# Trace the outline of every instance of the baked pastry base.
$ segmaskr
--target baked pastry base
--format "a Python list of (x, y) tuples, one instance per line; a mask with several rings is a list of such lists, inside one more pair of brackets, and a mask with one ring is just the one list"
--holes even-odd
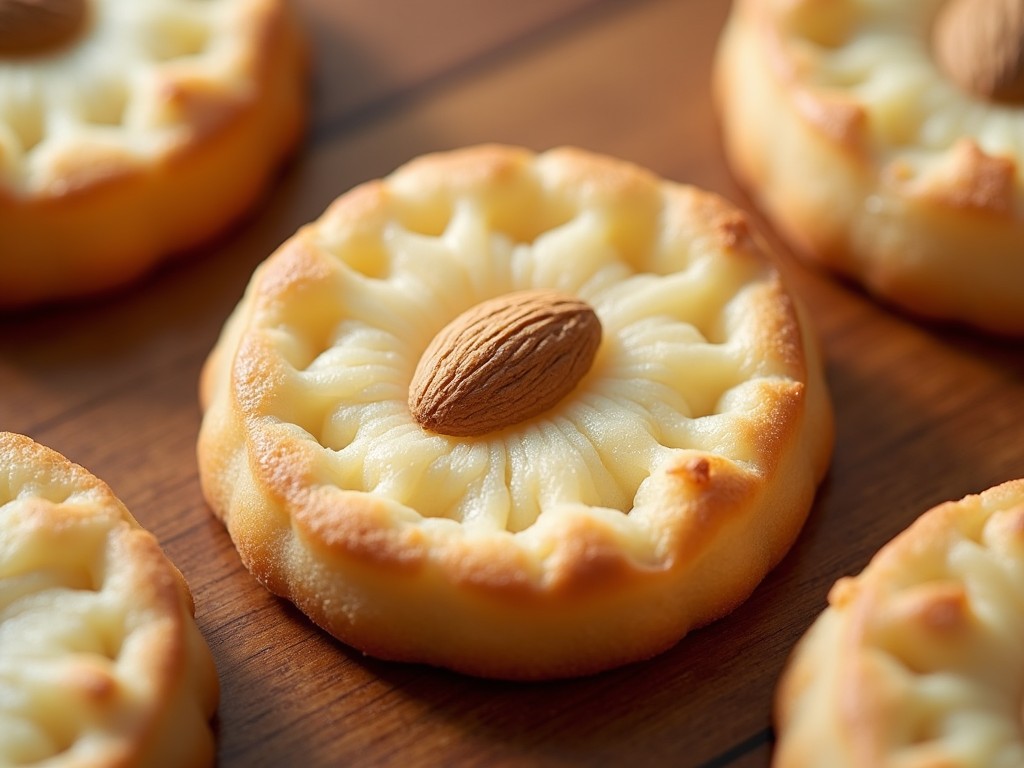
[[(589, 673), (652, 656), (740, 603), (790, 546), (805, 518), (832, 449), (832, 415), (814, 338), (741, 213), (713, 195), (660, 180), (635, 166), (569, 148), (538, 154), (511, 147), (485, 146), (424, 157), (342, 196), (260, 266), (207, 362), (200, 384), (205, 414), (197, 448), (204, 492), (215, 514), (224, 521), (246, 567), (273, 592), (286, 597), (334, 636), (375, 657), (428, 663), (492, 678), (540, 679)], [(462, 311), (495, 295), (550, 287), (592, 303), (605, 330), (594, 365), (573, 392), (547, 413), (490, 434), (462, 439), (427, 432), (410, 416), (406, 393), (418, 360), (434, 334)]]
[(776, 711), (778, 741), (773, 765), (778, 768), (908, 766), (955, 766), (986, 768), (1023, 765), (1022, 704), (1024, 700), (1024, 656), (1020, 653), (1024, 614), (1024, 480), (1017, 480), (930, 510), (879, 552), (859, 576), (839, 580), (829, 593), (829, 605), (798, 644), (779, 685)]
[[(307, 55), (297, 22), (283, 0), (235, 0), (202, 6), (186, 3), (153, 9), (152, 28), (141, 25), (130, 4), (93, 0), (93, 23), (73, 46), (36, 59), (0, 61), (0, 227), (4, 252), (0, 264), (0, 308), (14, 308), (91, 294), (127, 284), (168, 258), (182, 254), (226, 230), (254, 205), (299, 139), (305, 120)], [(20, 103), (16, 84), (32, 82), (32, 105)], [(122, 46), (124, 59), (112, 73), (109, 64)], [(124, 37), (142, 37), (130, 47)]]
[(193, 619), (193, 600), (184, 579), (163, 553), (154, 537), (140, 526), (105, 484), (69, 460), (21, 435), (0, 432), (0, 765), (203, 766), (214, 763), (214, 739), (209, 722), (217, 708), (218, 682), (211, 655)]
[(737, 0), (722, 37), (715, 64), (714, 88), (724, 148), (735, 175), (799, 255), (863, 285), (871, 294), (920, 317), (962, 323), (1001, 334), (1024, 334), (1024, 140), (1024, 108), (973, 99), (946, 79), (931, 56), (928, 36), (942, 1), (919, 0), (881, 5), (863, 0)]

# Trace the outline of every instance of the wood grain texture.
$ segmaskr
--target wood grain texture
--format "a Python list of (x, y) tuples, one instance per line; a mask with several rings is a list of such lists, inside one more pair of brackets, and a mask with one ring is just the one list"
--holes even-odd
[(756, 219), (777, 250), (790, 286), (806, 303), (824, 344), (828, 375), (836, 404), (838, 440), (832, 468), (798, 544), (743, 607), (652, 661), (581, 680), (539, 685), (494, 684), (421, 667), (388, 664), (364, 658), (316, 630), (295, 609), (266, 593), (242, 568), (224, 530), (210, 515), (199, 492), (194, 451), (200, 416), (196, 395), (199, 368), (256, 264), (340, 193), (423, 152), (492, 140), (539, 149), (569, 143), (632, 160), (671, 178), (711, 189), (750, 209), (723, 163), (707, 86), (714, 41), (729, 9), (726, 0), (437, 0), (299, 0), (314, 46), (313, 118), (308, 140), (262, 206), (231, 234), (127, 290), (90, 302), (0, 318), (0, 428), (26, 433), (102, 476), (160, 541), (194, 588), (200, 625), (215, 654), (222, 686), (219, 726), (220, 766), (402, 765), (529, 766), (598, 765), (764, 766), (769, 761), (771, 703), (775, 682), (792, 645), (824, 605), (826, 591), (838, 576), (858, 571), (878, 548), (928, 507), (1024, 474), (1024, 359), (1020, 344), (914, 322), (871, 301), (857, 290), (797, 264), (760, 218)]

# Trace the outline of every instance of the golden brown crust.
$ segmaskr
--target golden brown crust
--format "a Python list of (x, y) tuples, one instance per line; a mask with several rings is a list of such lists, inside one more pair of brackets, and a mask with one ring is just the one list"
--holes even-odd
[(163, 553), (153, 536), (142, 529), (105, 484), (69, 460), (21, 435), (0, 432), (0, 600), (4, 632), (0, 636), (0, 691), (9, 705), (0, 712), (0, 763), (24, 765), (213, 765), (214, 749), (210, 720), (217, 706), (218, 686), (212, 659), (193, 619), (193, 600), (184, 579)]
[(1024, 113), (1020, 106), (990, 104), (962, 92), (941, 73), (928, 51), (931, 25), (941, 3), (919, 1), (880, 8), (859, 0), (823, 3), (812, 0), (741, 0), (735, 3), (716, 58), (714, 88), (726, 154), (734, 173), (800, 255), (858, 281), (876, 296), (923, 317), (962, 322), (1002, 334), (1024, 334), (1024, 179), (1020, 171), (1024, 148), (1019, 139)]
[(879, 551), (860, 575), (839, 580), (829, 593), (829, 605), (798, 644), (779, 684), (776, 705), (778, 743), (773, 765), (783, 768), (956, 765), (964, 768), (1019, 765), (1024, 757), (1024, 740), (1021, 736), (1021, 694), (1024, 669), (1019, 653), (1020, 591), (1024, 583), (1024, 480), (1017, 480), (930, 510)]
[[(10, 308), (92, 293), (130, 282), (162, 260), (198, 245), (224, 230), (253, 205), (298, 139), (304, 124), (306, 50), (296, 21), (284, 0), (232, 0), (233, 8), (223, 14), (226, 26), (210, 23), (208, 47), (220, 46), (219, 57), (189, 56), (177, 61), (138, 62), (148, 73), (133, 89), (120, 126), (84, 127), (75, 136), (56, 138), (6, 153), (0, 141), (0, 226), (6, 244), (0, 271), (0, 307)], [(69, 67), (80, 67), (75, 48), (52, 55), (67, 58)], [(115, 7), (97, 2), (96, 13), (114, 15)], [(5, 113), (0, 109), (0, 139), (4, 132)], [(31, 60), (7, 66), (32, 67)]]
[[(832, 418), (815, 341), (740, 213), (713, 195), (664, 182), (630, 165), (573, 149), (535, 154), (519, 149), (487, 145), (423, 158), (341, 197), (260, 266), (204, 368), (200, 389), (205, 412), (198, 448), (203, 490), (214, 512), (225, 522), (245, 564), (271, 591), (290, 598), (318, 624), (349, 644), (382, 658), (425, 662), (484, 676), (532, 679), (584, 674), (654, 655), (739, 604), (789, 547), (808, 511), (832, 447)], [(577, 295), (593, 307), (605, 329), (593, 366), (560, 406), (531, 419), (480, 437), (452, 438), (424, 432), (408, 413), (407, 392), (417, 361), (435, 333), (468, 306), (513, 291), (545, 288)]]

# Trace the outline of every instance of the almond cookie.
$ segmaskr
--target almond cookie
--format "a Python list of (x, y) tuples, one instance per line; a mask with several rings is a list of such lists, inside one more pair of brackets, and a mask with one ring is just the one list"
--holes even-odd
[(1024, 335), (1024, 3), (1020, 0), (833, 0), (737, 0), (723, 35), (716, 62), (714, 86), (726, 155), (736, 176), (801, 256), (861, 283), (873, 294), (920, 317), (964, 323), (999, 334)]
[(538, 679), (584, 674), (652, 656), (739, 604), (787, 550), (805, 519), (832, 448), (831, 410), (814, 341), (778, 274), (759, 248), (743, 214), (713, 195), (659, 179), (631, 165), (570, 148), (534, 154), (512, 147), (485, 146), (426, 156), (342, 196), (259, 267), (206, 364), (200, 385), (205, 414), (197, 448), (204, 491), (252, 574), (336, 637), (377, 658), (424, 662), (487, 677)]
[(131, 281), (165, 258), (202, 243), (227, 227), (253, 204), (301, 133), (305, 108), (305, 55), (297, 26), (284, 0), (146, 0), (0, 0), (0, 308), (17, 307), (92, 293)]
[(829, 594), (829, 605), (796, 648), (780, 684), (777, 703), (778, 741), (774, 764), (778, 768), (864, 768), (944, 766), (951, 768), (1008, 768), (1024, 765), (1024, 735), (1022, 731), (1024, 598), (1024, 480), (1017, 480), (930, 510), (879, 552), (859, 576), (838, 581)]
[(214, 742), (209, 721), (217, 706), (218, 684), (211, 656), (193, 618), (192, 597), (180, 573), (167, 559), (152, 535), (144, 531), (105, 484), (66, 458), (20, 435), (0, 432), (0, 764), (24, 766), (202, 766), (214, 764)]

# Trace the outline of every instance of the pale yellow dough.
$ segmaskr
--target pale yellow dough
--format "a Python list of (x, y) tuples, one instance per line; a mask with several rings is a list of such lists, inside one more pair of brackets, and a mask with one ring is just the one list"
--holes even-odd
[[(805, 518), (832, 448), (832, 416), (815, 340), (739, 211), (713, 195), (660, 180), (635, 166), (573, 149), (534, 153), (510, 147), (487, 146), (428, 156), (340, 197), (321, 218), (300, 230), (260, 267), (207, 363), (200, 386), (205, 413), (198, 447), (203, 489), (215, 513), (224, 520), (245, 564), (271, 591), (289, 598), (326, 630), (367, 653), (494, 677), (543, 678), (587, 673), (651, 656), (739, 604), (789, 547)], [(578, 296), (594, 308), (604, 329), (594, 366), (561, 403), (535, 418), (480, 437), (456, 438), (427, 432), (409, 415), (408, 387), (417, 362), (434, 335), (454, 317), (482, 301), (516, 291), (545, 287)]]
[(0, 56), (0, 308), (19, 307), (93, 293), (127, 283), (160, 262), (219, 234), (253, 205), (298, 139), (304, 122), (306, 55), (297, 23), (285, 0), (87, 0), (86, 24), (68, 45), (31, 56)]
[(715, 66), (714, 87), (726, 155), (735, 174), (800, 255), (863, 284), (871, 293), (918, 316), (967, 324), (1002, 334), (1024, 335), (1024, 105), (992, 102), (963, 92), (941, 70), (932, 54), (931, 28), (945, 0), (736, 0), (722, 37)]
[(881, 550), (859, 576), (841, 579), (829, 593), (829, 605), (798, 645), (780, 683), (777, 705), (778, 742), (773, 766), (781, 768), (1014, 768), (1024, 765), (1024, 663), (1021, 640), (1024, 635), (1024, 480), (1016, 480), (932, 509)]
[(193, 619), (193, 601), (183, 578), (163, 553), (152, 535), (144, 531), (107, 486), (76, 464), (20, 435), (0, 432), (0, 765), (57, 768), (200, 767), (214, 764), (214, 741), (210, 721), (217, 706), (218, 682), (210, 653)]

